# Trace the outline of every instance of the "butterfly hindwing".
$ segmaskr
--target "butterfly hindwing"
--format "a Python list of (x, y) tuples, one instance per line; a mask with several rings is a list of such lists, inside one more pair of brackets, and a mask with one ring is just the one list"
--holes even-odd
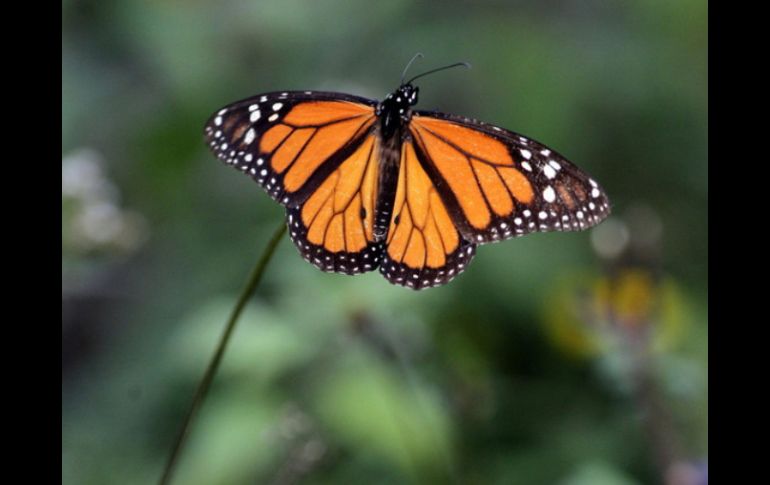
[(286, 206), (295, 207), (308, 197), (327, 176), (353, 152), (371, 130), (375, 119), (373, 108), (374, 101), (343, 94), (305, 91), (301, 92), (277, 92), (260, 95), (228, 105), (212, 115), (205, 127), (205, 137), (210, 148), (221, 160), (249, 174), (277, 201)]
[(417, 111), (410, 121), (410, 129), (415, 142), (416, 153), (441, 194), (457, 227), (469, 241), (482, 244), (536, 232), (581, 230), (597, 224), (609, 214), (609, 205), (605, 194), (595, 181), (558, 153), (535, 141), (510, 131), (467, 118), (440, 113)]
[(416, 155), (413, 143), (408, 140), (402, 144), (401, 158), (392, 216), (380, 272), (392, 283), (416, 289), (443, 285), (451, 280), (465, 269), (475, 254), (475, 245), (464, 239), (452, 220), (435, 186), (426, 173)]
[(324, 271), (351, 274), (358, 274), (376, 269), (380, 263), (383, 242), (376, 242), (373, 231), (374, 225), (380, 153), (378, 138), (375, 134), (370, 134), (341, 162), (299, 206), (287, 208), (287, 222), (291, 238), (306, 260)]

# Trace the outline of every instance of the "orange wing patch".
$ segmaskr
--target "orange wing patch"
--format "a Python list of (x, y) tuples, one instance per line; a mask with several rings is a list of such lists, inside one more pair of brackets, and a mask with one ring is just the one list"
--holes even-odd
[(281, 144), (292, 131), (292, 128), (286, 125), (278, 124), (269, 129), (263, 136), (260, 142), (260, 151), (263, 153), (271, 153), (277, 146)]
[(532, 185), (522, 172), (513, 168), (500, 168), (498, 171), (511, 193), (517, 200), (526, 204), (531, 202), (534, 196), (534, 193)]
[(418, 160), (412, 142), (405, 142), (402, 147), (401, 162), (397, 185), (393, 210), (386, 246), (386, 257), (380, 270), (390, 282), (418, 289), (443, 284), (463, 270), (474, 253), (474, 247), (462, 239), (435, 187)]
[(362, 129), (366, 129), (372, 123), (358, 118), (336, 122), (321, 128), (317, 128), (310, 141), (302, 148), (296, 151), (291, 165), (284, 178), (285, 189), (289, 192), (296, 192), (309, 178), (322, 163), (356, 136)]
[(345, 161), (326, 180), (307, 200), (301, 209), (301, 221), (308, 229), (307, 238), (310, 243), (323, 247), (328, 251), (334, 253), (342, 251), (357, 252), (363, 249), (371, 240), (374, 212), (374, 199), (367, 195), (375, 191), (377, 165), (376, 160), (377, 148), (374, 135), (370, 137)]
[(320, 125), (351, 118), (363, 116), (370, 116), (373, 108), (360, 104), (342, 101), (320, 101), (318, 102), (306, 102), (294, 107), (283, 119), (284, 123), (295, 126)]
[(498, 165), (514, 166), (513, 161), (506, 146), (501, 142), (481, 132), (450, 122), (433, 118), (415, 116), (412, 120), (413, 124), (424, 130), (428, 130), (446, 140), (450, 141), (471, 157)]
[[(283, 141), (285, 137), (281, 137), (282, 142), (280, 148), (274, 152), (271, 162), (271, 165), (277, 173), (283, 173), (286, 169), (296, 157), (296, 154), (302, 150), (316, 131), (314, 128), (301, 128), (293, 131), (289, 137)], [(261, 148), (265, 151), (272, 151), (272, 149), (265, 150), (267, 144), (268, 136), (280, 129), (289, 128), (285, 125), (278, 125), (267, 132), (265, 137), (262, 141)], [(273, 149), (279, 144), (274, 143)], [(275, 137), (277, 140), (280, 134)]]
[[(481, 188), (489, 204), (495, 213), (502, 215), (509, 214), (513, 211), (514, 205), (503, 179), (501, 175), (501, 169), (497, 170), (491, 166), (485, 163), (476, 160), (472, 160), (471, 165)], [(507, 168), (503, 170), (508, 170), (515, 171), (515, 169)]]
[[(293, 127), (283, 123), (277, 124), (267, 131), (260, 142), (260, 151), (271, 154), (270, 166), (277, 174), (284, 174), (284, 188), (286, 192), (293, 193), (300, 189), (320, 166), (336, 152), (372, 125), (373, 119), (358, 116), (352, 118), (346, 117), (317, 126), (303, 127)], [(299, 105), (289, 115), (303, 106)], [(317, 104), (330, 104), (328, 103), (313, 103)], [(350, 104), (348, 103), (333, 103), (337, 104)]]

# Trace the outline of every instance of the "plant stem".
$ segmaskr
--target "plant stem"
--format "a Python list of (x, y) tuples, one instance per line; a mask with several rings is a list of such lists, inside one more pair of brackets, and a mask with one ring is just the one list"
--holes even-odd
[(207, 395), (212, 381), (217, 371), (235, 326), (243, 309), (258, 285), (263, 275), (265, 269), (286, 229), (286, 224), (282, 221), (279, 228), (275, 232), (252, 272), (227, 322), (216, 349), (196, 390), (189, 410), (170, 454), (159, 483), (163, 485), (170, 483), (176, 463), (185, 444), (193, 421)]

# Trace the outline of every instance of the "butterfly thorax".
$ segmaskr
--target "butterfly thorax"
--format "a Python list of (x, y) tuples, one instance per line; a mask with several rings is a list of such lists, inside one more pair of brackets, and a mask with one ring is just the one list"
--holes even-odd
[(418, 94), (419, 88), (409, 84), (405, 84), (400, 86), (396, 91), (390, 94), (382, 101), (377, 105), (376, 114), (378, 116), (380, 125), (380, 134), (383, 140), (387, 140), (396, 135), (400, 127), (408, 123), (411, 117), (411, 107), (415, 105), (418, 101)]

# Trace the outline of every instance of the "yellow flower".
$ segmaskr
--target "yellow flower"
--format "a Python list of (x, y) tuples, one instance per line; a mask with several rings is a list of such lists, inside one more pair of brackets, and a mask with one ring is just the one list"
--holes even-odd
[(546, 299), (547, 304), (544, 309), (544, 321), (548, 333), (555, 344), (569, 354), (578, 357), (589, 357), (614, 349), (630, 339), (636, 339), (652, 351), (657, 352), (670, 349), (680, 342), (688, 325), (688, 314), (682, 294), (675, 282), (670, 278), (657, 278), (649, 271), (642, 268), (627, 267), (619, 269), (615, 274), (602, 276), (574, 274), (565, 276)]

